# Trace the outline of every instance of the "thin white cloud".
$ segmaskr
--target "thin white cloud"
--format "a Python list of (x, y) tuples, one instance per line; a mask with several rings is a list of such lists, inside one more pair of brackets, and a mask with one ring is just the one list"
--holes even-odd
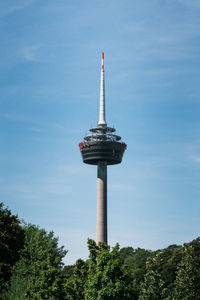
[(35, 122), (34, 119), (29, 116), (25, 115), (21, 115), (16, 113), (3, 113), (5, 114), (0, 114), (0, 118), (1, 117), (7, 120), (12, 121), (22, 122), (26, 123), (30, 123)]
[(35, 127), (33, 127), (29, 128), (30, 131), (36, 133), (43, 133), (44, 131), (44, 129)]
[(23, 47), (24, 48), (20, 49), (20, 54), (23, 59), (29, 61), (36, 62), (40, 61), (38, 52), (40, 48), (40, 46), (36, 45), (31, 46)]
[(14, 13), (18, 11), (26, 8), (31, 5), (32, 5), (35, 0), (20, 0), (10, 1), (6, 0), (8, 1), (2, 1), (2, 3), (0, 5), (0, 17), (4, 17), (10, 14)]
[(74, 165), (68, 164), (60, 164), (62, 165), (58, 165), (56, 169), (57, 169), (57, 170), (62, 176), (75, 174), (79, 173), (77, 174), (83, 174), (81, 173), (85, 174), (89, 175), (89, 174), (93, 173), (93, 168), (88, 168), (87, 166), (78, 164), (72, 164)]
[(126, 191), (131, 191), (135, 188), (134, 184), (128, 183), (129, 184), (125, 183), (121, 183), (117, 182), (119, 183), (111, 183), (109, 187), (111, 189), (120, 191), (124, 191), (128, 192)]
[(193, 8), (200, 8), (200, 1), (198, 0), (194, 0), (190, 1), (186, 0), (177, 0), (180, 4), (184, 4), (186, 7)]
[(10, 188), (16, 192), (18, 192), (24, 194), (32, 194), (32, 190), (30, 186), (25, 184), (21, 184), (23, 183), (20, 184), (16, 184), (10, 187)]
[(200, 164), (200, 156), (191, 156), (191, 159), (195, 162), (199, 164)]

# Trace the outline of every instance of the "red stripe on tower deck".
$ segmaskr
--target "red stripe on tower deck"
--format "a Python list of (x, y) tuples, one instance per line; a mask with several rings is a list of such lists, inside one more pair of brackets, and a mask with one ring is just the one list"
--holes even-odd
[(102, 59), (104, 59), (104, 52), (102, 52)]
[(104, 73), (104, 65), (102, 65), (102, 70)]

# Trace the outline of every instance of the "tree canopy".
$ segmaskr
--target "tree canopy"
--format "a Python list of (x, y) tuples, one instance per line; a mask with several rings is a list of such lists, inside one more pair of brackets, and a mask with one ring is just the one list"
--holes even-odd
[(13, 267), (10, 287), (9, 292), (5, 295), (6, 299), (16, 299), (12, 297), (16, 292), (19, 296), (19, 299), (63, 299), (63, 289), (62, 285), (63, 281), (62, 268), (63, 267), (62, 258), (65, 256), (66, 252), (63, 248), (58, 246), (58, 238), (55, 238), (53, 232), (47, 233), (45, 230), (30, 224), (23, 227), (25, 234), (24, 246), (21, 250), (19, 259)]
[(7, 284), (11, 276), (12, 266), (18, 261), (19, 257), (19, 251), (23, 248), (24, 244), (25, 233), (23, 227), (22, 229), (21, 223), (17, 215), (13, 215), (9, 209), (4, 207), (3, 203), (0, 203), (0, 291), (7, 287)]
[(176, 245), (171, 245), (163, 249), (152, 251), (140, 248), (126, 247), (121, 249), (117, 243), (113, 248), (103, 243), (96, 244), (94, 240), (88, 239), (89, 258), (85, 261), (79, 258), (73, 266), (63, 266), (62, 260), (67, 253), (62, 246), (58, 246), (58, 238), (54, 236), (54, 232), (47, 232), (35, 225), (30, 224), (26, 225), (22, 224), (17, 215), (13, 215), (9, 209), (4, 207), (0, 202), (0, 299), (5, 300), (41, 300), (45, 299), (52, 300), (81, 300), (85, 299), (90, 300), (121, 300), (125, 299), (140, 300), (200, 300), (200, 237), (182, 246)]
[(131, 296), (131, 279), (130, 275), (124, 267), (120, 261), (120, 249), (118, 244), (110, 250), (109, 246), (101, 242), (97, 247), (95, 242), (91, 240), (88, 240), (88, 246), (90, 251), (90, 255), (88, 277), (85, 288), (85, 296), (87, 300), (97, 299), (101, 300), (106, 299), (120, 300), (121, 299), (132, 299)]

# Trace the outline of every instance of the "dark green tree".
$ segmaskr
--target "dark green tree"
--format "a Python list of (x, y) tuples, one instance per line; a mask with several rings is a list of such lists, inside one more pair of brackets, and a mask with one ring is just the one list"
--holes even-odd
[(63, 300), (65, 295), (63, 286), (64, 282), (63, 274), (62, 274), (60, 266), (60, 259), (58, 256), (54, 262), (52, 264), (52, 259), (51, 254), (48, 254), (47, 258), (42, 261), (41, 263), (40, 270), (40, 275), (35, 278), (34, 282), (32, 281), (26, 293), (26, 299), (28, 300), (39, 299), (44, 300), (42, 299), (55, 300)]
[(8, 294), (13, 295), (16, 290), (16, 281), (21, 282), (25, 280), (27, 284), (24, 286), (20, 284), (21, 290), (17, 293), (21, 295), (19, 299), (64, 299), (63, 292), (62, 258), (65, 256), (66, 252), (62, 247), (58, 247), (58, 238), (55, 238), (53, 232), (48, 233), (43, 229), (41, 229), (34, 225), (28, 225), (24, 227), (25, 233), (25, 240), (24, 247), (20, 253), (20, 258), (13, 268), (13, 273), (10, 288)]
[(70, 277), (73, 273), (74, 269), (74, 265), (65, 265), (62, 271), (62, 273), (66, 276)]
[(184, 244), (183, 254), (182, 259), (179, 265), (178, 264), (177, 276), (175, 282), (175, 286), (173, 300), (199, 300), (200, 298), (200, 240), (199, 238), (188, 244)]
[(175, 278), (176, 278), (177, 267), (180, 262), (182, 258), (182, 246), (174, 245), (170, 245), (170, 246), (161, 250), (159, 250), (159, 260), (158, 265), (160, 274), (164, 284), (163, 288), (165, 297), (164, 299), (168, 299), (171, 300), (172, 298), (174, 287)]
[(8, 290), (4, 290), (2, 293), (0, 297), (1, 300), (25, 300), (25, 291), (29, 288), (30, 284), (30, 282), (29, 278), (25, 277), (25, 278), (20, 277), (17, 275), (13, 274), (10, 281), (10, 286)]
[(160, 299), (171, 300), (172, 298), (174, 287), (174, 282), (176, 277), (177, 267), (178, 263), (181, 261), (182, 255), (182, 246), (172, 245), (168, 247), (151, 253), (151, 256), (148, 261), (146, 265), (146, 273), (143, 281), (140, 286), (141, 291), (139, 293), (141, 299)]
[(10, 210), (4, 207), (3, 203), (0, 203), (0, 291), (2, 291), (7, 285), (10, 279), (13, 265), (18, 261), (19, 257), (19, 250), (23, 248), (25, 234), (17, 215), (13, 215)]
[[(143, 248), (138, 248), (134, 250), (133, 249), (132, 247), (128, 247), (126, 248), (122, 248), (120, 251), (120, 258), (121, 256), (124, 258), (123, 263), (126, 269), (128, 269), (131, 275), (132, 281), (132, 285), (134, 293), (138, 298), (139, 295), (141, 282), (144, 280), (144, 276), (146, 273), (146, 263), (147, 259), (153, 255), (153, 252), (149, 250), (141, 249)], [(122, 251), (122, 256), (121, 254)]]
[(122, 263), (124, 263), (128, 260), (126, 259), (132, 258), (135, 252), (133, 248), (134, 247), (123, 247), (125, 248), (121, 248), (119, 252), (119, 258)]
[(159, 273), (160, 259), (160, 255), (159, 253), (153, 257), (148, 258), (146, 264), (147, 272), (144, 277), (144, 281), (141, 283), (140, 287), (140, 291), (139, 300), (158, 300), (165, 299), (164, 292), (164, 282), (161, 278), (160, 271)]
[(88, 246), (90, 253), (89, 257), (90, 257), (89, 261), (88, 278), (85, 287), (85, 299), (90, 300), (99, 300), (110, 299), (116, 300), (131, 299), (135, 299), (131, 293), (131, 278), (126, 269), (125, 269), (120, 261), (119, 247), (118, 243), (111, 251), (109, 246), (101, 242), (97, 247), (95, 242), (91, 240), (88, 240)]
[(64, 286), (65, 294), (65, 299), (68, 300), (72, 300), (74, 299), (79, 300), (83, 300), (84, 298), (84, 294), (85, 284), (87, 280), (88, 274), (88, 263), (82, 260), (83, 259), (78, 259), (73, 269), (73, 273), (71, 275), (69, 274), (65, 274), (66, 278)]

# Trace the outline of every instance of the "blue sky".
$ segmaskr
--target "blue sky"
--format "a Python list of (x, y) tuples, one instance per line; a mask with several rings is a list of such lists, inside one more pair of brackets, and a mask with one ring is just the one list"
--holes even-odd
[(88, 253), (86, 242), (88, 237), (95, 239), (96, 223), (96, 167), (82, 164), (78, 144), (89, 128), (97, 124), (99, 104), (101, 52), (105, 51), (106, 106), (107, 125), (114, 126), (128, 146), (122, 165), (108, 167), (108, 204), (109, 244), (114, 245), (117, 241), (122, 246), (142, 247), (150, 249), (162, 248), (174, 243), (178, 244), (190, 241), (199, 236), (200, 184), (200, 83), (200, 0), (100, 0), (73, 1), (69, 0), (46, 1), (36, 0), (8, 0), (0, 2), (0, 141), (0, 200), (22, 219), (54, 232), (69, 251), (65, 259), (65, 264), (73, 264), (78, 257), (87, 258)]

